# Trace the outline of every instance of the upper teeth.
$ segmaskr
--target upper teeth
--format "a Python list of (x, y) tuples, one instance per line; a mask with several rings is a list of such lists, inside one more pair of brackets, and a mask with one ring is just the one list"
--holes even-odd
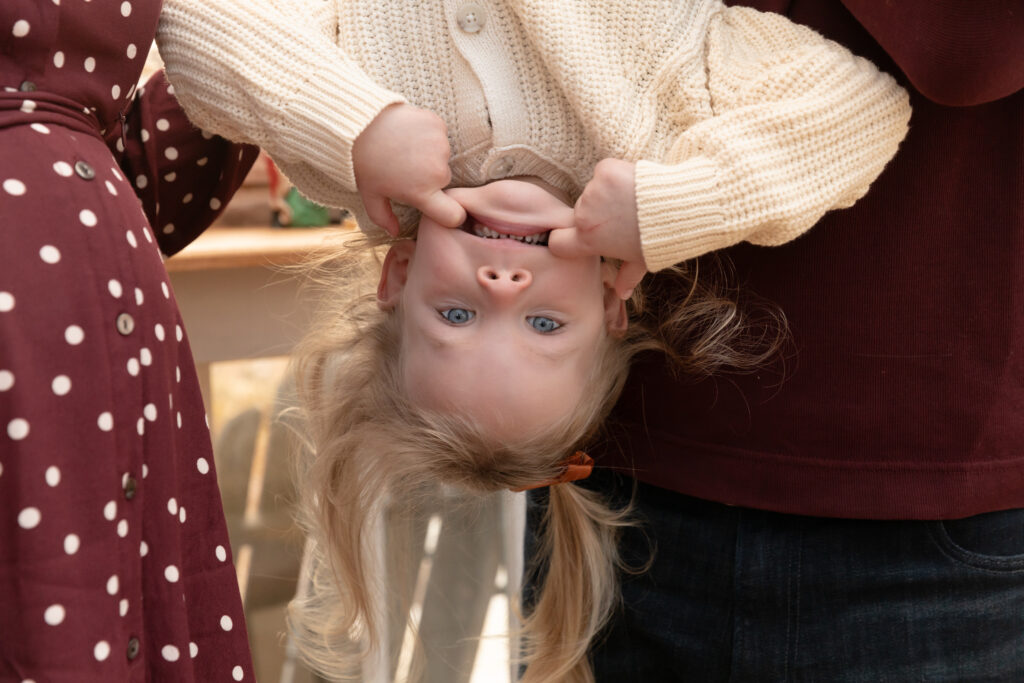
[(530, 235), (512, 235), (498, 232), (486, 226), (479, 223), (474, 223), (473, 230), (474, 234), (480, 237), (495, 239), (510, 239), (528, 244), (546, 244), (547, 233), (537, 233)]

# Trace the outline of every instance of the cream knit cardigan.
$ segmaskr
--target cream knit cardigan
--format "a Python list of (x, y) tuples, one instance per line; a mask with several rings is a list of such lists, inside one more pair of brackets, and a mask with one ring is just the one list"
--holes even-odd
[[(895, 152), (906, 131), (910, 113), (907, 94), (889, 77), (835, 43), (780, 16), (724, 6), (719, 0), (290, 0), (165, 0), (157, 40), (176, 94), (195, 124), (208, 131), (263, 147), (301, 191), (320, 203), (353, 208), (364, 229), (375, 231), (360, 207), (351, 160), (352, 142), (384, 107), (400, 101), (431, 109), (447, 122), (452, 150), (453, 185), (478, 185), (492, 178), (534, 174), (578, 197), (600, 158), (612, 157), (636, 162), (636, 198), (644, 255), (651, 271), (745, 240), (760, 245), (778, 245), (799, 236), (829, 210), (849, 206), (862, 196)], [(458, 23), (472, 3), (479, 31), (466, 31)]]

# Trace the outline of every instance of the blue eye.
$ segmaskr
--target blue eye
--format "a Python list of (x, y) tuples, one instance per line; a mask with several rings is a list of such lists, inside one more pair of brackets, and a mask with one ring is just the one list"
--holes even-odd
[(466, 309), (458, 308), (452, 308), (439, 311), (440, 315), (449, 323), (455, 325), (462, 325), (467, 323), (475, 317), (475, 313)]
[(550, 318), (542, 316), (527, 316), (527, 321), (536, 331), (543, 333), (550, 333), (560, 328), (562, 324)]

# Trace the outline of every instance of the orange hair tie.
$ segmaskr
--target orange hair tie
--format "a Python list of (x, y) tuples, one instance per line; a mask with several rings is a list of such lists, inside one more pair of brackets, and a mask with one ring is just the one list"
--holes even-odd
[(574, 455), (568, 458), (564, 463), (565, 468), (558, 477), (542, 482), (510, 490), (514, 492), (519, 492), (581, 480), (589, 477), (592, 471), (594, 462), (592, 458), (582, 451), (577, 451)]

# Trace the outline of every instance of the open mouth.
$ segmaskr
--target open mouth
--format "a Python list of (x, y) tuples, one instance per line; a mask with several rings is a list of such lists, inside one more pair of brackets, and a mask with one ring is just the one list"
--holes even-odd
[(461, 229), (465, 232), (486, 239), (507, 239), (530, 245), (547, 246), (550, 231), (533, 232), (532, 234), (514, 234), (500, 230), (485, 224), (473, 216), (468, 216)]

